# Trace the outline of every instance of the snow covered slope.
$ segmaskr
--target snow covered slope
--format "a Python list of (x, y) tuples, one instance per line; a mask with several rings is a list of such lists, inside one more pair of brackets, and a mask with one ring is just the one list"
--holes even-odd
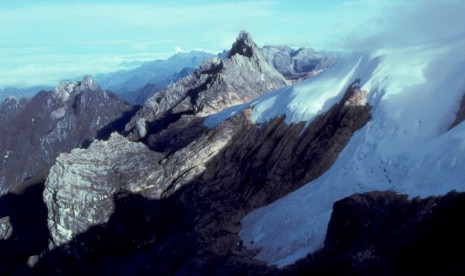
[[(259, 249), (258, 259), (283, 267), (322, 247), (334, 202), (355, 193), (376, 190), (392, 190), (414, 196), (442, 195), (451, 190), (465, 191), (465, 123), (449, 130), (456, 116), (465, 87), (465, 35), (427, 45), (398, 49), (382, 50), (370, 53), (356, 53), (315, 78), (292, 87), (274, 92), (250, 104), (253, 108), (253, 120), (257, 123), (262, 123), (284, 113), (288, 122), (311, 121), (315, 116), (324, 112), (340, 99), (347, 86), (357, 78), (361, 79), (360, 85), (368, 94), (367, 102), (372, 106), (372, 120), (354, 135), (333, 166), (325, 174), (285, 197), (269, 205), (251, 212), (242, 221), (240, 236), (248, 248)], [(207, 119), (206, 125), (211, 126), (228, 117), (225, 113)], [(231, 116), (238, 110), (228, 110)]]

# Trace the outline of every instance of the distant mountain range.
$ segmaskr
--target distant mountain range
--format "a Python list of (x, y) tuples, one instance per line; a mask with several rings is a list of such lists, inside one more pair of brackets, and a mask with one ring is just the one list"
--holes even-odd
[[(134, 104), (142, 105), (145, 101), (149, 97), (192, 72), (202, 64), (207, 59), (217, 56), (221, 57), (226, 55), (230, 52), (226, 51), (222, 54), (216, 55), (202, 51), (179, 52), (165, 60), (163, 59), (146, 62), (136, 68), (129, 70), (124, 70), (96, 75), (94, 78), (104, 90), (108, 90), (118, 95), (128, 102)], [(312, 76), (325, 69), (329, 68), (336, 61), (336, 55), (329, 53), (320, 53), (308, 48), (302, 48), (295, 50), (286, 46), (266, 46), (262, 48), (266, 60), (271, 64), (291, 82), (299, 81)], [(8, 96), (23, 97), (32, 97), (40, 91), (47, 91), (53, 88), (50, 86), (43, 85), (26, 88), (19, 88), (11, 87), (0, 90), (0, 102)]]
[(2, 101), (6, 98), (10, 96), (19, 97), (17, 98), (28, 97), (32, 97), (38, 93), (40, 91), (47, 91), (51, 89), (53, 87), (44, 85), (42, 86), (34, 86), (26, 88), (7, 87), (2, 89), (0, 89), (0, 101)]
[(202, 51), (179, 52), (165, 60), (156, 60), (149, 62), (147, 62), (132, 70), (124, 70), (95, 76), (96, 81), (104, 88), (122, 96), (127, 100), (132, 101), (137, 100), (137, 95), (135, 98), (133, 94), (138, 94), (137, 91), (139, 91), (145, 86), (151, 84), (156, 86), (156, 89), (163, 89), (170, 83), (179, 79), (179, 73), (190, 68), (192, 70), (196, 68), (205, 60), (215, 56), (214, 54), (208, 53)]

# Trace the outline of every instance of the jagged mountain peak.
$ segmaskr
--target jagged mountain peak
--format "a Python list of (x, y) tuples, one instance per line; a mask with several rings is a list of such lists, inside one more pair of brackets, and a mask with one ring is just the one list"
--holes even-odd
[(54, 87), (53, 92), (55, 97), (60, 99), (64, 101), (68, 100), (72, 95), (80, 93), (82, 91), (103, 91), (98, 84), (90, 75), (85, 75), (81, 81), (66, 81), (61, 83)]
[(87, 75), (85, 76), (84, 76), (80, 84), (80, 89), (82, 90), (86, 89), (91, 90), (101, 90), (101, 89), (98, 83), (94, 80), (92, 76), (88, 75)]
[(243, 30), (242, 30), (239, 35), (232, 47), (229, 53), (229, 58), (237, 54), (240, 55), (250, 58), (256, 53), (259, 48), (252, 39), (250, 35), (250, 34)]
[(143, 138), (145, 139), (147, 134), (159, 132), (168, 126), (177, 122), (184, 116), (204, 117), (215, 113), (231, 106), (248, 102), (274, 89), (283, 87), (287, 84), (286, 79), (271, 65), (267, 61), (260, 49), (252, 40), (249, 34), (242, 31), (234, 44), (227, 58), (214, 57), (203, 62), (197, 70), (178, 81), (170, 85), (166, 89), (147, 99), (144, 106), (126, 127), (127, 132), (131, 132), (130, 139), (136, 141)]

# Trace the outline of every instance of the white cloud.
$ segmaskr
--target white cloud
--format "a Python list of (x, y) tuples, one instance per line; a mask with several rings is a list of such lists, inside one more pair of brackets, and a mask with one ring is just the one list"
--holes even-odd
[(20, 6), (14, 9), (0, 8), (0, 61), (0, 87), (13, 85), (20, 86), (41, 83), (53, 84), (60, 79), (88, 73), (93, 74), (121, 69), (132, 61), (146, 61), (146, 57), (140, 57), (139, 53), (152, 53), (151, 58), (160, 57), (165, 58), (174, 52), (175, 47), (182, 49), (203, 48), (215, 53), (231, 45), (222, 45), (222, 36), (225, 32), (232, 33), (236, 36), (240, 29), (245, 28), (258, 20), (263, 21), (272, 14), (274, 5), (272, 1), (247, 1), (226, 3), (213, 3), (205, 5), (188, 4), (183, 6), (174, 4), (164, 5), (159, 2), (152, 4), (95, 4), (82, 2), (75, 4), (45, 4), (41, 6)]
[(410, 0), (396, 3), (395, 5), (386, 5), (381, 13), (367, 21), (357, 29), (355, 29), (346, 35), (340, 40), (335, 43), (336, 46), (348, 49), (371, 49), (407, 46), (425, 43), (460, 34), (465, 32), (465, 2), (462, 0)]
[(309, 46), (318, 49), (368, 49), (409, 45), (435, 39), (464, 31), (465, 4), (463, 0), (345, 0), (321, 2), (304, 0), (286, 1), (261, 1), (216, 2), (200, 5), (185, 1), (183, 5), (173, 1), (154, 1), (148, 4), (97, 4), (87, 3), (28, 6), (23, 5), (14, 9), (0, 8), (0, 86), (21, 84), (44, 80), (52, 84), (61, 78), (88, 73), (92, 74), (119, 69), (134, 61), (144, 61), (159, 57), (166, 57), (178, 50), (199, 48), (219, 52), (230, 47), (240, 30), (247, 29), (259, 45), (272, 44), (286, 44), (296, 46)]

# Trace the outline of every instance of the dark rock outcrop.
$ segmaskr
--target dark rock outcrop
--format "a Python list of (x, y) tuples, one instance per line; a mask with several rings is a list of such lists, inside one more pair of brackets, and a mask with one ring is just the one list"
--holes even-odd
[(465, 208), (465, 194), (453, 192), (441, 197), (418, 198), (410, 199), (405, 195), (401, 195), (389, 192), (372, 192), (361, 194), (356, 194), (335, 203), (333, 208), (333, 212), (329, 225), (324, 248), (320, 251), (292, 266), (288, 267), (288, 271), (298, 271), (302, 274), (345, 274), (356, 275), (365, 274), (390, 275), (409, 274), (416, 275), (420, 274), (435, 275), (462, 275), (465, 271), (465, 255), (462, 250), (465, 245), (465, 239), (462, 234), (465, 229), (465, 219), (463, 215)]
[(463, 96), (460, 103), (458, 113), (457, 111), (456, 117), (454, 121), (450, 127), (448, 128), (450, 129), (454, 128), (456, 126), (461, 123), (465, 120), (465, 96)]
[(26, 188), (21, 195), (11, 194), (0, 196), (0, 222), (7, 222), (8, 228), (8, 235), (1, 239), (0, 237), (0, 275), (24, 275), (29, 269), (29, 265), (33, 265), (34, 261), (38, 259), (41, 254), (48, 250), (49, 234), (47, 224), (47, 209), (42, 199), (42, 194), (44, 187), (43, 183), (37, 183), (30, 187)]
[(95, 138), (107, 138), (111, 132), (123, 126), (134, 112), (134, 108), (127, 104), (111, 93), (101, 90), (92, 78), (86, 77), (80, 82), (68, 82), (60, 84), (52, 92), (41, 92), (27, 102), (21, 100), (14, 105), (4, 103), (1, 114), (6, 118), (0, 125), (0, 130), (3, 134), (0, 138), (0, 151), (2, 158), (0, 165), (0, 195), (9, 191), (21, 192), (22, 186), (44, 181), (51, 167), (59, 153), (69, 151), (74, 148), (86, 146)]

